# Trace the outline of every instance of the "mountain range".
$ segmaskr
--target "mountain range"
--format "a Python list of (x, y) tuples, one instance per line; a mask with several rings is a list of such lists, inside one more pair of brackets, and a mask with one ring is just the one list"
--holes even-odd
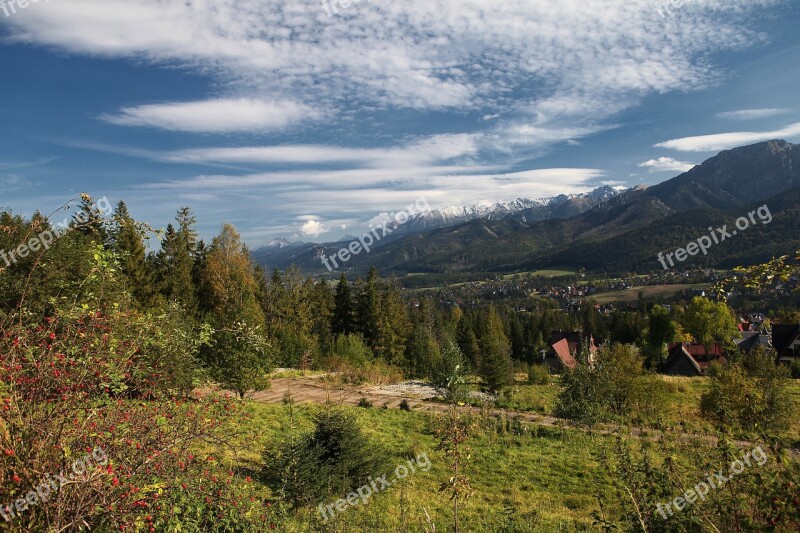
[[(512, 203), (444, 209), (417, 216), (367, 254), (355, 255), (347, 264), (348, 271), (364, 271), (374, 264), (383, 272), (408, 273), (489, 272), (504, 273), (546, 268), (585, 268), (590, 271), (643, 272), (662, 268), (656, 259), (657, 253), (674, 250), (726, 223), (731, 227), (735, 219), (766, 203), (775, 219), (712, 248), (707, 256), (693, 257), (685, 266), (729, 266), (763, 260), (800, 249), (800, 146), (776, 140), (725, 151), (683, 174), (651, 187), (639, 187), (620, 192), (607, 185), (590, 193), (537, 200), (520, 199)], [(323, 253), (330, 256), (342, 248), (341, 242), (325, 244), (296, 243), (254, 250), (254, 261), (270, 268), (285, 268), (292, 264), (311, 272), (326, 272), (320, 258)]]

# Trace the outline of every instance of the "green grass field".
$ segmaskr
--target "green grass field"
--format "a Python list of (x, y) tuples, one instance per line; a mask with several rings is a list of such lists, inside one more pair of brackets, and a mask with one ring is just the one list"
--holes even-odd
[(636, 302), (639, 298), (639, 294), (643, 293), (644, 298), (670, 298), (688, 289), (703, 289), (709, 287), (709, 284), (677, 284), (673, 285), (664, 285), (654, 286), (632, 287), (625, 290), (602, 293), (591, 296), (595, 301), (601, 304), (616, 302)]
[[(600, 450), (612, 444), (612, 438), (592, 436), (577, 430), (531, 428), (522, 434), (503, 433), (493, 429), (477, 430), (470, 442), (472, 456), (466, 470), (474, 492), (461, 509), (464, 531), (502, 531), (501, 525), (513, 520), (519, 531), (591, 531), (591, 514), (597, 507), (597, 495), (610, 500), (612, 485), (600, 463)], [(352, 507), (333, 520), (323, 524), (316, 509), (303, 508), (289, 520), (287, 531), (424, 531), (427, 512), (438, 531), (447, 531), (452, 518), (452, 508), (448, 495), (439, 491), (439, 486), (450, 477), (445, 458), (436, 450), (437, 442), (431, 432), (431, 417), (428, 413), (375, 409), (345, 408), (356, 412), (361, 426), (374, 442), (389, 453), (391, 469), (424, 452), (430, 460), (431, 468), (427, 473), (420, 471), (381, 493), (366, 504)], [(285, 407), (278, 405), (250, 404), (252, 424), (240, 444), (248, 450), (247, 455), (231, 459), (232, 465), (254, 472), (253, 479), (261, 484), (266, 497), (274, 493), (264, 477), (254, 473), (263, 467), (263, 450), (285, 438), (280, 425), (285, 416)], [(310, 429), (310, 415), (322, 406), (304, 406), (300, 419), (300, 427)]]
[[(606, 516), (616, 518), (621, 512), (611, 477), (603, 465), (603, 457), (610, 452), (616, 437), (567, 428), (548, 428), (532, 425), (501, 424), (490, 416), (472, 415), (476, 425), (469, 443), (472, 453), (465, 469), (474, 493), (461, 508), (462, 531), (479, 532), (526, 531), (593, 531), (593, 515), (602, 500)], [(420, 471), (379, 494), (364, 505), (351, 507), (333, 520), (323, 523), (316, 509), (306, 508), (288, 512), (284, 531), (300, 532), (311, 531), (349, 532), (356, 531), (424, 531), (432, 521), (438, 532), (451, 530), (452, 506), (447, 494), (438, 490), (450, 475), (446, 460), (437, 449), (437, 441), (433, 434), (437, 415), (420, 411), (406, 412), (396, 409), (383, 409), (377, 406), (370, 408), (342, 407), (357, 415), (360, 425), (371, 440), (389, 455), (389, 470), (424, 452), (432, 465), (428, 472)], [(236, 444), (247, 452), (237, 457), (229, 456), (230, 466), (250, 472), (266, 498), (274, 497), (278, 488), (261, 473), (265, 463), (263, 451), (288, 438), (284, 430), (287, 413), (285, 406), (251, 403), (247, 404), (252, 420)], [(713, 435), (714, 429), (700, 417), (698, 401), (708, 382), (701, 378), (667, 378), (670, 388), (665, 426), (680, 431)], [(507, 408), (552, 415), (558, 389), (558, 379), (547, 385), (527, 385), (519, 383)], [(325, 407), (315, 404), (303, 404), (297, 419), (299, 431), (311, 429), (311, 415)], [(800, 381), (792, 384), (792, 394), (800, 403)], [(791, 432), (797, 442), (800, 424), (796, 422)], [(706, 443), (693, 443), (695, 447), (713, 445)]]

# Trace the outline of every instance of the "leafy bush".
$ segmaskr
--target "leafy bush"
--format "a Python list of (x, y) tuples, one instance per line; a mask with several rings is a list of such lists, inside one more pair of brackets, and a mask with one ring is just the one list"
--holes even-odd
[[(18, 319), (0, 326), (0, 400), (3, 406), (0, 433), (0, 503), (25, 498), (33, 487), (40, 487), (46, 475), (77, 474), (76, 482), (64, 485), (56, 494), (21, 513), (14, 523), (26, 531), (89, 529), (93, 530), (162, 528), (180, 523), (184, 531), (247, 531), (256, 526), (254, 520), (263, 510), (257, 500), (239, 498), (250, 490), (211, 455), (199, 456), (194, 449), (202, 445), (217, 446), (236, 438), (235, 428), (248, 426), (237, 406), (226, 399), (210, 397), (204, 400), (175, 399), (166, 357), (170, 346), (187, 347), (181, 332), (156, 321), (156, 317), (129, 312), (80, 310), (63, 311), (30, 326)], [(77, 472), (74, 460), (89, 453), (106, 457)]]
[[(738, 449), (725, 439), (720, 439), (716, 447), (677, 439), (673, 441), (661, 440), (654, 444), (642, 438), (637, 445), (632, 441), (619, 438), (613, 450), (603, 461), (616, 486), (620, 507), (624, 512), (621, 524), (609, 519), (603, 511), (595, 513), (595, 526), (605, 531), (648, 531), (662, 533), (677, 531), (754, 531), (791, 532), (800, 530), (800, 486), (796, 483), (800, 472), (800, 464), (778, 446), (761, 441), (749, 444), (743, 449)], [(721, 483), (715, 472), (727, 479), (722, 486), (711, 486), (709, 479)], [(674, 503), (680, 496), (684, 510), (678, 511)], [(683, 496), (695, 499), (689, 504)]]
[(242, 322), (238, 322), (229, 326), (218, 329), (213, 333), (213, 338), (208, 348), (204, 349), (205, 354), (204, 358), (212, 377), (225, 389), (235, 391), (241, 399), (250, 390), (258, 391), (267, 389), (269, 385), (268, 375), (272, 368), (272, 361), (270, 353), (270, 345), (258, 327), (254, 327)]
[(639, 419), (653, 419), (658, 417), (663, 400), (665, 387), (661, 378), (645, 371), (643, 367), (644, 362), (637, 347), (632, 345), (615, 344), (609, 348), (604, 348), (598, 351), (593, 365), (582, 361), (575, 369), (567, 370), (562, 377), (562, 387), (555, 410), (557, 416), (587, 423), (616, 419), (626, 420)]
[(365, 408), (371, 408), (373, 407), (373, 403), (365, 397), (363, 397), (359, 399), (358, 407)]
[(528, 373), (528, 383), (536, 385), (545, 385), (549, 384), (551, 380), (550, 369), (547, 365), (531, 364), (528, 368), (527, 375)]
[(790, 367), (791, 377), (794, 379), (800, 379), (800, 358), (796, 358), (792, 363)]
[(793, 399), (788, 389), (789, 370), (783, 366), (775, 365), (775, 353), (760, 347), (751, 354), (726, 366), (714, 365), (710, 371), (710, 389), (701, 397), (701, 410), (704, 416), (718, 423), (746, 431), (756, 430), (783, 431), (788, 427), (794, 412)]
[(326, 346), (326, 355), (322, 362), (322, 368), (326, 370), (331, 370), (331, 365), (345, 362), (352, 366), (359, 367), (363, 367), (369, 364), (374, 358), (372, 352), (361, 335), (355, 334), (348, 334), (344, 335), (339, 335)]
[(434, 387), (442, 391), (448, 401), (453, 402), (461, 401), (465, 398), (467, 393), (465, 384), (466, 370), (466, 363), (463, 355), (457, 344), (450, 342), (442, 349), (440, 357), (433, 366), (431, 373), (431, 381)]

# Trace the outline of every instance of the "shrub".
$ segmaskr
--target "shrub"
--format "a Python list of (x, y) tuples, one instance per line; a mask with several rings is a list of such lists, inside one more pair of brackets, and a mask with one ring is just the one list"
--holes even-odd
[(373, 407), (373, 403), (371, 401), (364, 397), (363, 397), (359, 399), (358, 407), (365, 408), (371, 408)]
[(433, 386), (440, 390), (449, 402), (454, 402), (462, 401), (466, 396), (465, 378), (466, 374), (466, 363), (460, 348), (452, 342), (447, 344), (441, 352), (441, 356), (432, 369), (431, 374), (431, 379)]
[[(212, 455), (197, 456), (195, 447), (213, 446), (239, 438), (232, 432), (247, 425), (237, 406), (226, 399), (210, 397), (204, 400), (175, 399), (166, 356), (171, 345), (185, 347), (187, 342), (176, 330), (154, 322), (154, 317), (119, 311), (61, 311), (31, 326), (16, 321), (0, 330), (0, 399), (3, 404), (0, 445), (0, 503), (14, 501), (41, 484), (46, 475), (78, 476), (77, 482), (62, 486), (57, 495), (26, 510), (14, 523), (24, 530), (117, 530), (150, 527), (168, 529), (178, 523), (187, 531), (248, 531), (257, 524), (249, 519), (261, 513), (260, 503), (239, 497), (251, 490)], [(88, 454), (105, 458), (77, 471), (75, 458)]]
[(528, 368), (528, 383), (536, 385), (546, 385), (550, 383), (551, 379), (549, 367), (547, 365), (531, 364)]
[(562, 378), (562, 388), (556, 406), (557, 416), (588, 423), (612, 419), (630, 420), (634, 418), (651, 419), (658, 416), (663, 400), (665, 386), (661, 378), (643, 370), (643, 360), (637, 347), (632, 345), (615, 344), (609, 348), (604, 348), (598, 351), (593, 365), (581, 361), (575, 369), (566, 371)]
[(208, 348), (204, 350), (206, 363), (210, 370), (211, 375), (223, 388), (235, 391), (241, 399), (250, 390), (258, 391), (267, 389), (269, 385), (268, 375), (272, 368), (272, 360), (270, 354), (270, 346), (260, 329), (243, 322), (237, 322), (228, 327), (217, 329), (213, 334), (213, 339)]
[(788, 389), (789, 370), (776, 364), (774, 352), (759, 347), (750, 355), (727, 366), (715, 365), (710, 370), (710, 389), (701, 397), (701, 410), (704, 416), (723, 425), (729, 425), (745, 431), (757, 430), (782, 431), (788, 427), (794, 412), (793, 401)]
[(362, 335), (352, 334), (345, 335), (337, 335), (335, 339), (329, 343), (326, 349), (326, 357), (332, 357), (340, 361), (344, 361), (355, 367), (362, 367), (366, 366), (373, 360), (373, 356), (372, 352), (363, 339)]
[(796, 358), (792, 363), (790, 367), (791, 377), (794, 379), (800, 379), (800, 358)]
[[(610, 478), (614, 481), (620, 508), (623, 512), (622, 523), (610, 522), (602, 512), (595, 512), (596, 524), (605, 530), (668, 532), (678, 531), (754, 531), (788, 532), (800, 530), (800, 486), (796, 481), (800, 475), (800, 463), (792, 459), (786, 451), (761, 441), (747, 444), (746, 448), (738, 449), (722, 438), (715, 447), (694, 442), (660, 440), (655, 445), (644, 439), (637, 441), (619, 438), (613, 450), (604, 461)], [(685, 507), (679, 512), (672, 504), (677, 497), (693, 492), (696, 498), (698, 488), (706, 493), (692, 505), (684, 501)], [(723, 486), (710, 486), (708, 478), (715, 479), (713, 472), (721, 473), (727, 480)]]
[(314, 416), (314, 429), (307, 434), (280, 444), (277, 453), (267, 452), (267, 461), (269, 472), (279, 479), (284, 492), (289, 499), (299, 505), (314, 504), (333, 498), (338, 498), (367, 483), (370, 477), (375, 477), (384, 472), (387, 463), (383, 453), (376, 448), (363, 433), (352, 414), (330, 408)]

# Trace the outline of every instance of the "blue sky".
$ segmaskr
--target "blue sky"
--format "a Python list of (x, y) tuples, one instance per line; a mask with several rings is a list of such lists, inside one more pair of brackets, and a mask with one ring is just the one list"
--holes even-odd
[(20, 213), (49, 212), (80, 192), (126, 202), (135, 217), (163, 228), (182, 204), (193, 207), (205, 238), (215, 234), (224, 220), (234, 223), (252, 247), (278, 236), (309, 241), (325, 241), (360, 232), (377, 213), (395, 211), (422, 197), (435, 207), (582, 192), (604, 184), (628, 186), (661, 182), (727, 148), (773, 138), (800, 142), (800, 3), (789, 0), (676, 0), (668, 13), (656, 1), (566, 0), (362, 0), (329, 16), (320, 1), (228, 0), (41, 0), (24, 8), (0, 0), (0, 205)]

